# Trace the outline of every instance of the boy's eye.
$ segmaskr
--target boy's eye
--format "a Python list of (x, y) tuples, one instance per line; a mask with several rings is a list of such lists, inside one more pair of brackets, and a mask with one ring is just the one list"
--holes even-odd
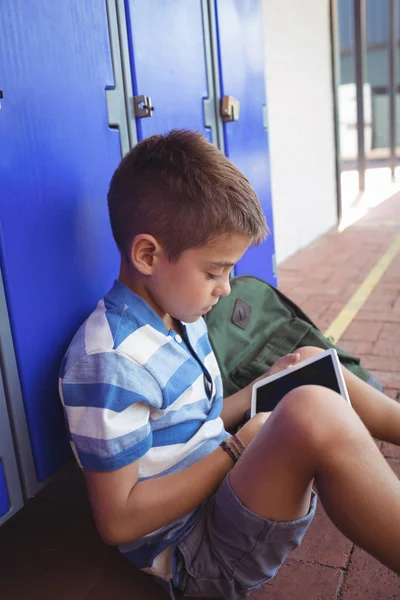
[(214, 280), (221, 280), (223, 279), (223, 275), (222, 274), (220, 275), (216, 275), (209, 273), (207, 273), (208, 278)]

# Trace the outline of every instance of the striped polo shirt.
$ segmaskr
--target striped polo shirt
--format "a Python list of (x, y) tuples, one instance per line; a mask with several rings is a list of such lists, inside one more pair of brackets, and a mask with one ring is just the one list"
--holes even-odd
[[(162, 320), (145, 301), (117, 280), (73, 338), (60, 368), (60, 396), (63, 403), (73, 451), (80, 465), (93, 471), (108, 471), (118, 469), (139, 459), (139, 482), (169, 474), (185, 468), (212, 452), (227, 435), (220, 417), (222, 406), (222, 382), (218, 366), (210, 344), (205, 323), (202, 318), (193, 323), (182, 323), (184, 339), (173, 330), (167, 330)], [(165, 578), (173, 576), (173, 545), (182, 538), (199, 516), (202, 507), (198, 508), (140, 540), (119, 547), (125, 556), (141, 568)]]

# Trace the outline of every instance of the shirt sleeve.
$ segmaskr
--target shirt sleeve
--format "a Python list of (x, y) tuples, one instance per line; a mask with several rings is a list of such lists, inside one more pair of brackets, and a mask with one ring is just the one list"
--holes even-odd
[(79, 459), (83, 467), (95, 471), (108, 471), (118, 469), (137, 460), (145, 454), (152, 446), (152, 432), (149, 419), (151, 407), (160, 408), (162, 404), (162, 393), (157, 383), (146, 369), (125, 356), (112, 351), (86, 355), (67, 369), (62, 378), (60, 389), (71, 441), (75, 447)]

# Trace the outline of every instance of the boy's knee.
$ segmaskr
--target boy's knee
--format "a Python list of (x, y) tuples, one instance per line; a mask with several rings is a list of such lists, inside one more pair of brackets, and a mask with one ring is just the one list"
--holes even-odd
[(367, 431), (359, 418), (346, 401), (338, 394), (330, 389), (312, 385), (305, 385), (290, 391), (282, 400), (276, 409), (276, 421), (280, 423), (283, 435), (301, 445), (314, 447), (321, 450), (333, 444), (343, 442), (345, 438), (349, 439), (362, 432)]

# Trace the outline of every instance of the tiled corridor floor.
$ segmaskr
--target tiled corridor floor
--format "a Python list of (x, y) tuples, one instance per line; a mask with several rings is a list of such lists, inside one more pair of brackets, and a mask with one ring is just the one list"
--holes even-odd
[[(104, 545), (98, 537), (91, 517), (82, 476), (72, 463), (60, 473), (9, 522), (0, 529), (0, 599), (8, 600), (166, 600), (166, 595), (148, 577), (125, 562), (116, 549)], [(400, 232), (400, 195), (395, 195), (342, 233), (332, 232), (286, 261), (279, 269), (279, 287), (296, 302), (325, 330)], [(320, 507), (318, 513), (301, 547), (293, 553), (274, 581), (252, 595), (251, 600), (386, 600), (400, 599), (400, 579), (352, 544), (331, 525)], [(384, 383), (386, 393), (396, 399), (400, 390), (400, 253), (394, 260), (363, 308), (339, 341), (339, 345), (362, 357), (362, 363)], [(381, 450), (400, 478), (400, 450), (388, 444), (380, 444)]]

